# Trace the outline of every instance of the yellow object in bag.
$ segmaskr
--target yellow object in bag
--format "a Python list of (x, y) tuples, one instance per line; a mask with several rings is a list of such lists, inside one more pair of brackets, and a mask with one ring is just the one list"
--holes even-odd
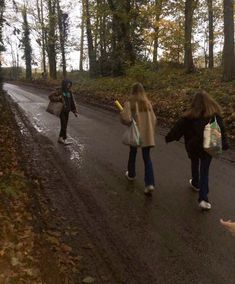
[(122, 106), (117, 99), (115, 102), (115, 104), (121, 113), (123, 111), (123, 107)]

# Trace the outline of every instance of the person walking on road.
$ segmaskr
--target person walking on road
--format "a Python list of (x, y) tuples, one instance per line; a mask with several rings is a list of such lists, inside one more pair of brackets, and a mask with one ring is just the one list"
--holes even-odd
[(67, 145), (69, 144), (66, 139), (67, 139), (67, 128), (69, 116), (69, 111), (73, 112), (76, 117), (78, 116), (77, 111), (76, 103), (75, 102), (71, 88), (72, 88), (72, 83), (70, 80), (66, 79), (64, 80), (63, 80), (61, 84), (61, 88), (60, 88), (53, 92), (49, 95), (49, 98), (51, 102), (62, 102), (63, 106), (59, 118), (60, 116), (60, 121), (61, 127), (58, 142), (62, 144)]
[[(142, 150), (142, 154), (145, 167), (145, 188), (144, 193), (150, 196), (155, 187), (154, 173), (150, 153), (151, 148), (155, 146), (155, 133), (156, 117), (153, 110), (151, 103), (148, 98), (143, 87), (141, 83), (135, 83), (132, 87), (132, 91), (129, 100), (125, 102), (123, 111), (120, 114), (122, 123), (129, 126), (132, 124), (132, 120), (135, 119), (139, 132), (141, 141), (140, 146)], [(126, 174), (126, 178), (130, 181), (134, 180), (136, 176), (136, 172), (135, 168), (137, 151), (137, 146), (130, 146), (129, 158), (127, 168)]]
[(194, 190), (199, 192), (199, 208), (207, 210), (211, 209), (211, 204), (208, 199), (209, 187), (209, 168), (213, 157), (204, 150), (203, 145), (204, 130), (206, 125), (210, 122), (216, 119), (221, 131), (222, 139), (222, 149), (226, 150), (229, 148), (225, 132), (225, 130), (222, 118), (222, 112), (221, 108), (215, 100), (206, 92), (202, 90), (197, 92), (188, 111), (186, 111), (182, 117), (169, 132), (165, 138), (167, 143), (180, 140), (181, 137), (184, 136), (186, 150), (191, 161), (191, 165), (192, 179), (189, 180), (190, 185)]

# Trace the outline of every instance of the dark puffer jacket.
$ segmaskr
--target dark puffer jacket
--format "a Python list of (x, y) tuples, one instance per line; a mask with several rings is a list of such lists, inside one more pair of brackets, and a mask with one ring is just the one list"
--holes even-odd
[[(185, 143), (185, 147), (188, 154), (189, 158), (199, 158), (205, 153), (203, 147), (203, 136), (205, 125), (209, 123), (210, 119), (212, 122), (214, 118), (207, 118), (191, 119), (186, 117), (180, 119), (170, 131), (165, 138), (167, 143), (180, 140), (181, 137), (184, 136)], [(222, 118), (217, 115), (216, 118), (221, 130), (222, 138), (222, 146), (223, 150), (227, 150), (229, 147)]]

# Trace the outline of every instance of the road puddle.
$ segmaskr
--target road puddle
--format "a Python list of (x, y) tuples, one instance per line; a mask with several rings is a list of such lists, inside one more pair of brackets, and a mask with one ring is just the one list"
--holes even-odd
[(75, 140), (73, 137), (69, 136), (68, 139), (67, 139), (70, 144), (69, 145), (65, 147), (67, 154), (68, 152), (69, 158), (69, 159), (75, 163), (78, 168), (82, 168), (81, 167), (84, 161), (84, 155), (85, 145), (80, 143), (79, 140)]

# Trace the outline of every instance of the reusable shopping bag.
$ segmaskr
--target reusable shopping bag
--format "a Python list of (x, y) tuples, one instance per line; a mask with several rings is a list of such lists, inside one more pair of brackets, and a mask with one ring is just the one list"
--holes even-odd
[(52, 102), (50, 101), (46, 110), (49, 113), (58, 117), (60, 116), (63, 106), (63, 103), (61, 102)]
[(133, 147), (137, 147), (141, 145), (140, 134), (140, 133), (135, 120), (133, 119), (131, 124), (126, 130), (123, 135), (122, 141), (124, 145), (133, 146)]
[(203, 143), (203, 147), (205, 151), (213, 157), (218, 157), (222, 152), (222, 139), (221, 130), (218, 124), (216, 117), (215, 117), (213, 122), (210, 121), (206, 126), (205, 126), (203, 135), (204, 135)]

